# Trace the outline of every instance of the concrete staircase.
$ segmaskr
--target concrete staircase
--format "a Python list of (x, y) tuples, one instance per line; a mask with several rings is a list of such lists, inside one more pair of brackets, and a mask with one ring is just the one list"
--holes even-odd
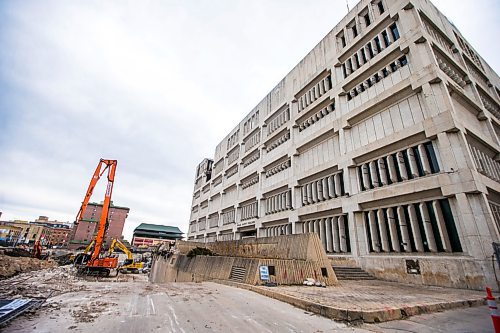
[(346, 266), (332, 266), (338, 280), (375, 280), (375, 278), (371, 275), (365, 271), (358, 267)]

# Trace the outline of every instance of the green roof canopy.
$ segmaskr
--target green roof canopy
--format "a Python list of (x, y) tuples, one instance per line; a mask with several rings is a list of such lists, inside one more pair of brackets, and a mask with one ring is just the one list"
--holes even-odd
[(178, 234), (182, 235), (183, 234), (178, 227), (160, 225), (144, 223), (141, 223), (138, 227), (134, 229), (134, 235), (135, 233), (146, 232), (155, 232), (163, 234), (164, 233), (174, 234)]

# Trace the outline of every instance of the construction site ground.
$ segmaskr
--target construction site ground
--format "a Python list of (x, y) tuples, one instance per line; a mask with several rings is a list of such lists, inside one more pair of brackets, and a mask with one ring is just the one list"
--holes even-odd
[[(0, 288), (6, 297), (31, 297), (46, 298), (45, 303), (36, 312), (22, 314), (0, 330), (9, 333), (42, 332), (158, 332), (388, 332), (404, 331), (417, 332), (492, 332), (492, 327), (488, 309), (484, 306), (451, 310), (382, 323), (352, 326), (341, 322), (337, 322), (315, 312), (326, 304), (340, 306), (348, 310), (370, 310), (384, 308), (389, 312), (402, 305), (425, 306), (431, 304), (481, 299), (482, 293), (478, 292), (445, 288), (421, 287), (374, 281), (358, 281), (342, 282), (340, 286), (324, 288), (300, 286), (286, 287), (251, 287), (257, 292), (213, 282), (193, 283), (170, 283), (158, 285), (149, 283), (146, 275), (139, 274), (119, 275), (114, 278), (90, 278), (74, 277), (71, 266), (62, 266), (42, 270), (23, 273), (12, 278), (0, 281)], [(263, 295), (270, 292), (308, 301), (312, 305), (304, 311), (300, 304), (291, 305)], [(434, 307), (432, 311), (441, 311), (444, 307)], [(284, 301), (293, 304), (290, 299)]]

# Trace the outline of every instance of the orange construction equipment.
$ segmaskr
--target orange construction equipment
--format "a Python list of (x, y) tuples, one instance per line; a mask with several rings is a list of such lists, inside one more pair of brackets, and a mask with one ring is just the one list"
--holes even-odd
[(117, 164), (117, 160), (111, 160), (101, 159), (94, 173), (79, 211), (76, 218), (75, 225), (81, 221), (95, 187), (101, 176), (107, 171), (108, 184), (107, 184), (102, 211), (99, 222), (97, 234), (94, 240), (93, 250), (89, 253), (82, 253), (76, 256), (74, 262), (79, 274), (96, 275), (100, 275), (109, 276), (111, 270), (117, 268), (118, 264), (118, 258), (106, 256), (107, 251), (103, 251), (103, 245), (108, 226), (108, 215)]
[(40, 242), (41, 241), (36, 241), (34, 245), (33, 250), (32, 256), (35, 258), (40, 259), (42, 258), (42, 246)]

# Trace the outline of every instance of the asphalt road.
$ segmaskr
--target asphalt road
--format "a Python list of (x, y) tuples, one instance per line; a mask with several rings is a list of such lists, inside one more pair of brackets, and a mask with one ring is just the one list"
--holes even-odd
[(350, 327), (296, 308), (292, 306), (249, 291), (208, 282), (200, 283), (173, 283), (161, 285), (148, 284), (146, 276), (134, 275), (122, 280), (80, 281), (86, 286), (86, 290), (66, 293), (49, 299), (43, 308), (33, 315), (24, 315), (11, 322), (2, 332), (13, 333), (102, 332), (136, 333), (160, 332), (287, 332), (492, 332), (492, 327), (487, 307), (465, 309), (413, 317), (408, 320), (396, 321), (358, 327)]

